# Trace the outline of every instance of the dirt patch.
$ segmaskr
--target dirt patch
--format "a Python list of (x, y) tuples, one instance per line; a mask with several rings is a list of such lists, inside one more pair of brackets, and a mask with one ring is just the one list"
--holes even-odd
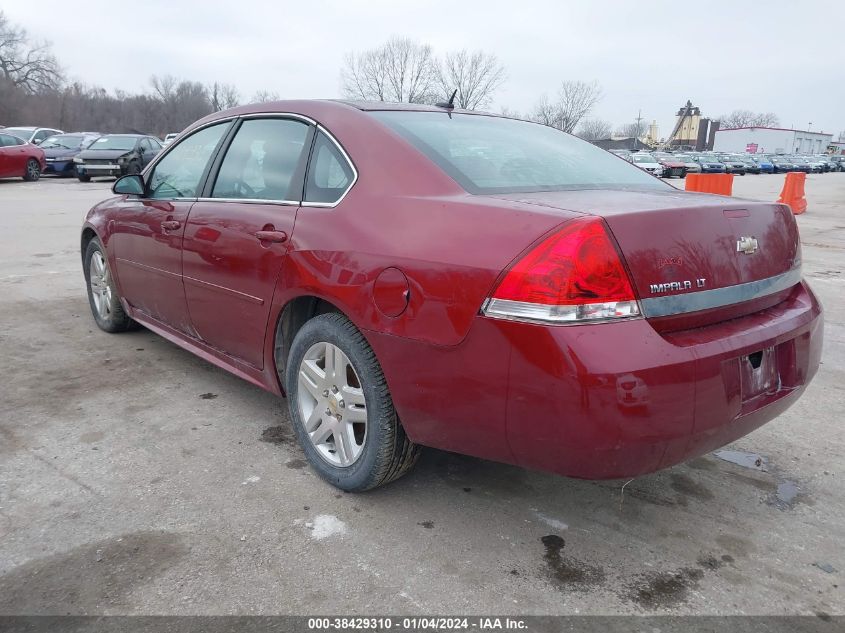
[(653, 609), (673, 606), (684, 601), (691, 587), (696, 587), (704, 575), (704, 570), (696, 568), (686, 567), (674, 571), (645, 574), (639, 577), (638, 581), (634, 586), (629, 596), (634, 602), (647, 609)]
[(261, 441), (273, 444), (285, 444), (289, 445), (295, 443), (295, 439), (289, 426), (281, 425), (270, 427), (263, 430), (260, 439)]
[(181, 534), (162, 532), (137, 532), (79, 546), (68, 551), (32, 561), (14, 568), (0, 578), (0, 614), (29, 614), (52, 615), (100, 613), (116, 606), (131, 607), (123, 598), (137, 586), (148, 583), (174, 565), (189, 552)]
[(686, 475), (680, 474), (673, 474), (671, 477), (671, 485), (672, 489), (684, 495), (690, 496), (696, 499), (704, 501), (712, 500), (715, 496), (708, 488)]
[(545, 548), (544, 558), (550, 578), (559, 588), (564, 589), (585, 591), (596, 585), (602, 584), (606, 578), (606, 574), (602, 568), (577, 561), (563, 555), (563, 550), (565, 546), (565, 540), (557, 535), (547, 535), (540, 539)]

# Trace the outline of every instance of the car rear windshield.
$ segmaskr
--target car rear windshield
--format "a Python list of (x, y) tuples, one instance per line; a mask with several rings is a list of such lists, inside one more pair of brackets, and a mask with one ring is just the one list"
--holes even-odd
[(375, 111), (372, 115), (402, 136), (435, 163), (471, 194), (530, 192), (612, 187), (665, 188), (664, 184), (647, 173), (583, 140), (544, 125), (493, 116), (431, 112)]

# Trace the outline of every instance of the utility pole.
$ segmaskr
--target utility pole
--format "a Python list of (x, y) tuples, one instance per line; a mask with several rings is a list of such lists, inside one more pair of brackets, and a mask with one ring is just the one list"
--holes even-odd
[(641, 135), (641, 131), (640, 126), (642, 119), (641, 113), (641, 109), (638, 110), (638, 115), (636, 119), (636, 137), (633, 144), (634, 145), (633, 149), (638, 150), (638, 142)]

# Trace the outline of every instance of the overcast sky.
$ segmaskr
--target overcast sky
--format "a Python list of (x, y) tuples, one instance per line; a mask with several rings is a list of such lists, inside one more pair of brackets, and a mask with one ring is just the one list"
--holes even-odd
[(554, 94), (562, 79), (596, 80), (603, 87), (603, 97), (592, 116), (611, 121), (615, 126), (633, 120), (640, 109), (645, 120), (657, 119), (661, 135), (669, 134), (677, 109), (689, 99), (711, 118), (735, 109), (776, 112), (783, 126), (837, 133), (845, 128), (845, 1), (803, 2), (774, 0), (737, 2), (544, 1), (338, 0), (279, 1), (149, 0), (138, 3), (86, 0), (55, 12), (32, 0), (2, 0), (2, 10), (36, 37), (52, 40), (56, 54), (70, 77), (111, 89), (146, 91), (152, 74), (168, 74), (204, 82), (218, 81), (236, 84), (244, 101), (260, 89), (275, 92), (286, 98), (341, 97), (339, 75), (345, 53), (375, 46), (396, 34), (431, 44), (437, 52), (465, 48), (494, 52), (507, 70), (507, 81), (496, 94), (491, 110), (511, 109), (526, 113), (543, 93)]

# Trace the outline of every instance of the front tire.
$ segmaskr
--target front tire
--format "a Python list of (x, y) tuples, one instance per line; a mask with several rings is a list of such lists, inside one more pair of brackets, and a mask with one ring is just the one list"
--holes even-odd
[(23, 177), (24, 181), (33, 182), (39, 180), (41, 175), (41, 171), (40, 166), (37, 160), (33, 159), (28, 159)]
[(87, 183), (91, 181), (91, 177), (87, 175), (82, 175), (78, 174), (77, 177), (80, 182)]
[(286, 388), (291, 420), (297, 437), (311, 465), (322, 478), (340, 489), (352, 492), (365, 491), (388, 483), (404, 475), (416, 462), (420, 449), (408, 439), (399, 420), (381, 367), (366, 339), (344, 315), (334, 313), (315, 316), (299, 330), (292, 343), (285, 373)]
[(123, 332), (137, 327), (137, 323), (128, 316), (124, 310), (113, 277), (110, 272), (106, 255), (99, 238), (94, 238), (88, 243), (84, 258), (84, 271), (90, 307), (95, 321), (100, 329), (110, 333)]

